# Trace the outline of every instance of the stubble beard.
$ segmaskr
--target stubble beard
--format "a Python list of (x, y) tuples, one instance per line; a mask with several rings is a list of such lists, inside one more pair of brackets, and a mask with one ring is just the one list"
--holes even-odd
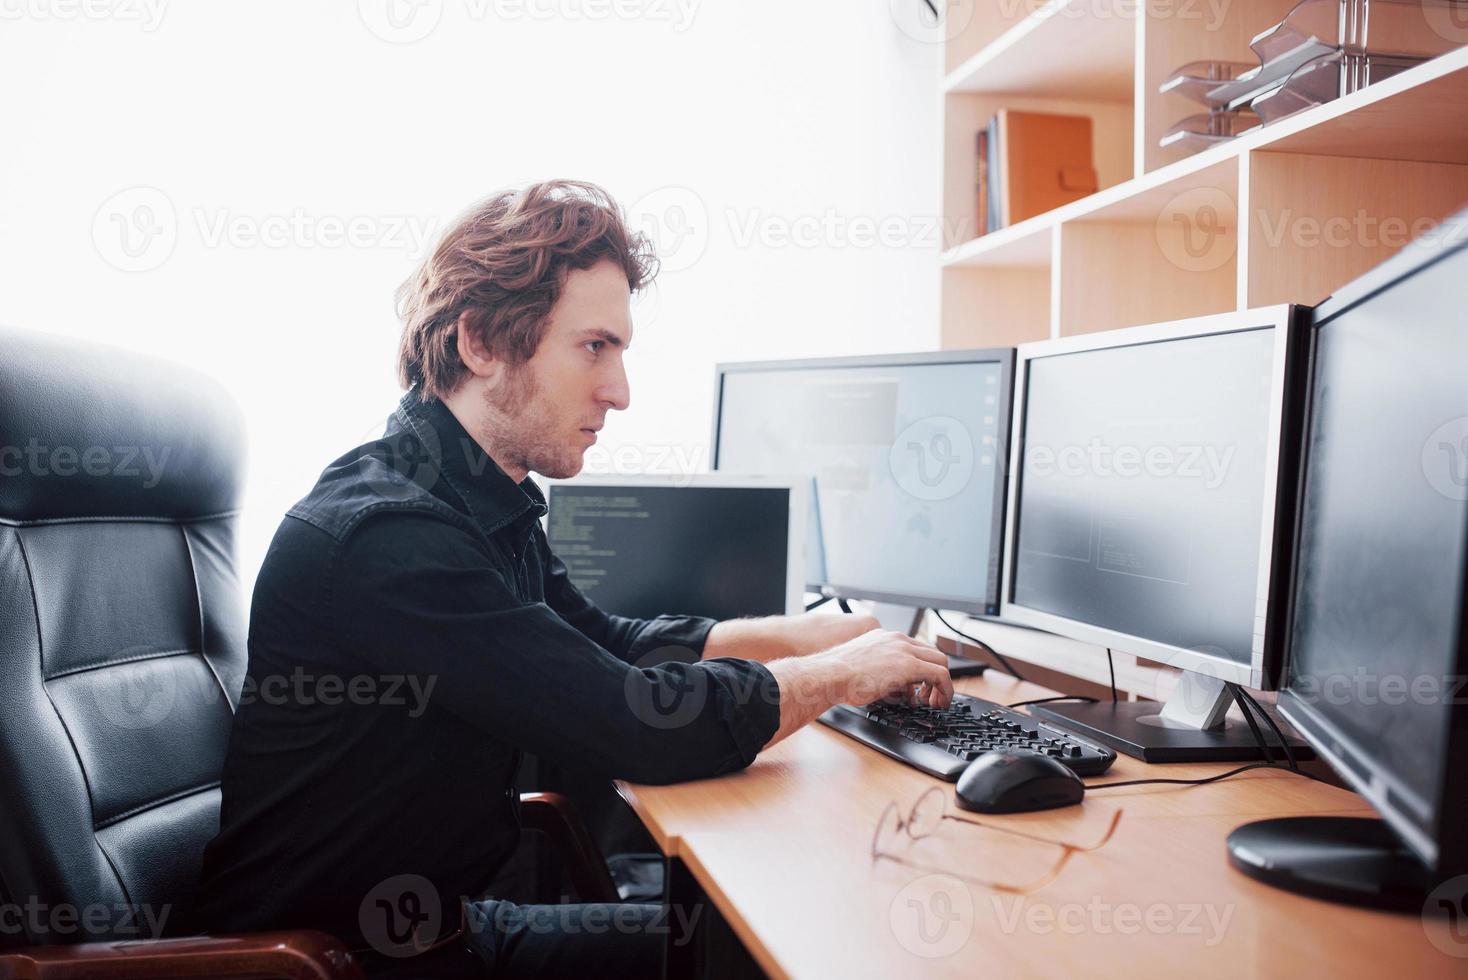
[(566, 479), (577, 475), (583, 467), (583, 452), (558, 442), (554, 439), (555, 417), (549, 406), (537, 398), (541, 390), (529, 365), (520, 365), (511, 371), (502, 390), (485, 390), (486, 418), (484, 440), (492, 449), (491, 455), (507, 464), (554, 479)]

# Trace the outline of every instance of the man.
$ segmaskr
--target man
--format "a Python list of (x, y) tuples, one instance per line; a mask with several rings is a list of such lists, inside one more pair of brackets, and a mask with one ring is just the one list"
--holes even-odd
[(629, 297), (650, 280), (655, 263), (643, 238), (629, 233), (613, 200), (593, 185), (556, 180), (492, 197), (465, 215), (402, 288), (401, 381), (409, 388), (380, 439), (337, 458), (278, 528), (256, 584), (251, 614), (248, 675), (223, 770), (221, 828), (205, 855), (197, 924), (215, 931), (314, 926), (363, 948), (368, 966), (430, 970), (419, 951), (448, 936), (435, 953), (481, 976), (655, 976), (662, 942), (659, 906), (516, 906), (482, 894), (520, 837), (514, 775), (523, 752), (641, 782), (663, 783), (731, 773), (835, 703), (912, 695), (945, 705), (953, 692), (943, 656), (926, 644), (876, 628), (870, 617), (804, 616), (721, 622), (676, 615), (635, 621), (603, 613), (572, 585), (538, 525), (546, 507), (529, 474), (574, 477), (610, 411), (629, 407), (623, 356), (633, 340)]

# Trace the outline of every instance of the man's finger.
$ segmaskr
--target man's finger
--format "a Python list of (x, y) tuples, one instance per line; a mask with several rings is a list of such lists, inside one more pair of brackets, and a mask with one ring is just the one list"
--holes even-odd
[(906, 649), (914, 656), (930, 663), (946, 667), (948, 661), (946, 656), (930, 644), (908, 637), (906, 645)]
[[(952, 679), (945, 662), (944, 666), (925, 666), (923, 678), (931, 690), (936, 691), (940, 703), (933, 705), (939, 707), (945, 707), (950, 704), (954, 691)], [(931, 696), (928, 703), (933, 704)]]

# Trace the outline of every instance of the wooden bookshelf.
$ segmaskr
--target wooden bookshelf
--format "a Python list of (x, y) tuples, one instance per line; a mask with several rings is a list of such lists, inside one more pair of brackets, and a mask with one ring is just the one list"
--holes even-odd
[[(1468, 48), (1457, 48), (1375, 85), (1197, 153), (1158, 149), (1157, 140), (1175, 120), (1200, 109), (1177, 96), (1158, 96), (1157, 87), (1180, 64), (1199, 59), (1251, 60), (1247, 42), (1294, 6), (1287, 0), (1252, 0), (1226, 5), (1179, 4), (1173, 0), (975, 0), (969, 17), (947, 42), (944, 80), (943, 212), (950, 237), (942, 257), (941, 339), (945, 347), (1003, 345), (1285, 302), (1315, 303), (1405, 245), (1411, 236), (1468, 204)], [(1091, 118), (1100, 190), (1089, 197), (984, 236), (975, 235), (975, 133), (998, 108), (1084, 113)]]

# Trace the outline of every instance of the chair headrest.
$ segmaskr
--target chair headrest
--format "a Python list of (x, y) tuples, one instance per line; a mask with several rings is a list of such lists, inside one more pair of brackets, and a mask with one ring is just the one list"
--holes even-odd
[(179, 520), (230, 511), (238, 507), (244, 470), (245, 432), (237, 407), (223, 387), (198, 372), (162, 360), (82, 341), (0, 326), (0, 520), (23, 522), (72, 518), (137, 517)]

